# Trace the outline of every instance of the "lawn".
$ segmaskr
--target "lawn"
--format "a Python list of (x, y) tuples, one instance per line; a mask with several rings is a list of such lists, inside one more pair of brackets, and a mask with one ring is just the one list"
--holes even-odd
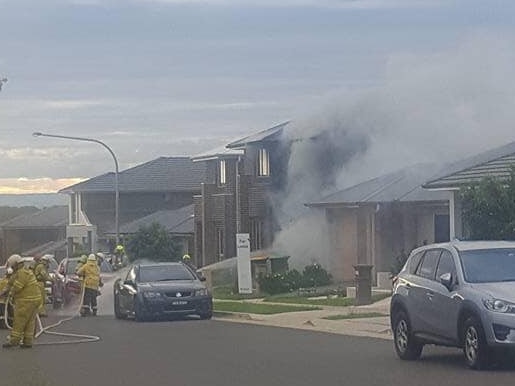
[(299, 306), (283, 305), (269, 304), (245, 302), (233, 301), (214, 301), (213, 306), (215, 312), (239, 312), (243, 313), (266, 314), (273, 314), (289, 312), (320, 310), (322, 308), (310, 306)]

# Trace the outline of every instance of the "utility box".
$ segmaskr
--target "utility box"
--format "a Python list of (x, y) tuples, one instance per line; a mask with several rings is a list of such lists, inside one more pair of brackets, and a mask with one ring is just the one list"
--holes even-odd
[(355, 305), (366, 305), (372, 303), (372, 271), (373, 265), (359, 264), (354, 266), (355, 272), (355, 282), (356, 292), (355, 301)]

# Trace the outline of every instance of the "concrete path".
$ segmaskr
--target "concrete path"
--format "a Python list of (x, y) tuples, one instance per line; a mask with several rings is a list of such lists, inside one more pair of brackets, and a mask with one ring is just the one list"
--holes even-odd
[[(323, 310), (312, 311), (290, 312), (277, 314), (267, 315), (243, 313), (233, 313), (227, 314), (215, 313), (217, 319), (241, 323), (247, 323), (289, 328), (301, 329), (347, 335), (372, 337), (391, 340), (392, 336), (390, 327), (389, 312), (390, 298), (386, 298), (370, 305), (362, 306), (334, 307), (322, 306)], [(332, 316), (355, 314), (361, 313), (379, 313), (386, 316), (331, 320), (326, 318)]]

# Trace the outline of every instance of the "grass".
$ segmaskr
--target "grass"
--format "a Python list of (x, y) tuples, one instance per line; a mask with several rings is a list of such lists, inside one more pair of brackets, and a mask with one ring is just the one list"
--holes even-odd
[(259, 314), (273, 314), (289, 312), (320, 310), (322, 308), (310, 306), (299, 306), (281, 305), (257, 303), (230, 301), (214, 301), (213, 306), (215, 312), (235, 312)]
[(333, 315), (325, 317), (322, 319), (333, 320), (354, 319), (380, 317), (387, 316), (389, 315), (381, 313), (375, 312), (371, 312), (369, 313), (352, 313), (344, 315)]
[[(292, 304), (299, 304), (319, 306), (352, 306), (355, 302), (355, 298), (339, 297), (335, 298), (317, 299), (309, 299), (308, 297), (290, 296), (275, 295), (273, 296), (269, 296), (264, 299), (265, 302), (283, 303)], [(386, 293), (384, 294), (377, 294), (372, 296), (372, 302), (376, 302), (392, 295)]]

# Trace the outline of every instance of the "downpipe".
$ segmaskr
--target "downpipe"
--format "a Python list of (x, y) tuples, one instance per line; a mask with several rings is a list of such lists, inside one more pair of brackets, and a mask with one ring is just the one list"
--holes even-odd
[[(35, 340), (44, 334), (52, 335), (61, 337), (72, 338), (75, 338), (50, 342), (36, 342), (33, 344), (41, 346), (46, 345), (51, 345), (74, 344), (95, 342), (101, 340), (100, 336), (69, 333), (50, 331), (51, 330), (66, 322), (74, 319), (80, 317), (80, 311), (83, 305), (85, 286), (82, 284), (80, 299), (80, 303), (78, 308), (72, 316), (62, 319), (55, 323), (44, 327), (38, 314), (36, 314), (37, 331), (34, 336)], [(4, 315), (4, 320), (6, 327), (12, 331), (12, 327), (9, 323), (8, 305), (10, 302), (10, 296), (6, 299)]]

